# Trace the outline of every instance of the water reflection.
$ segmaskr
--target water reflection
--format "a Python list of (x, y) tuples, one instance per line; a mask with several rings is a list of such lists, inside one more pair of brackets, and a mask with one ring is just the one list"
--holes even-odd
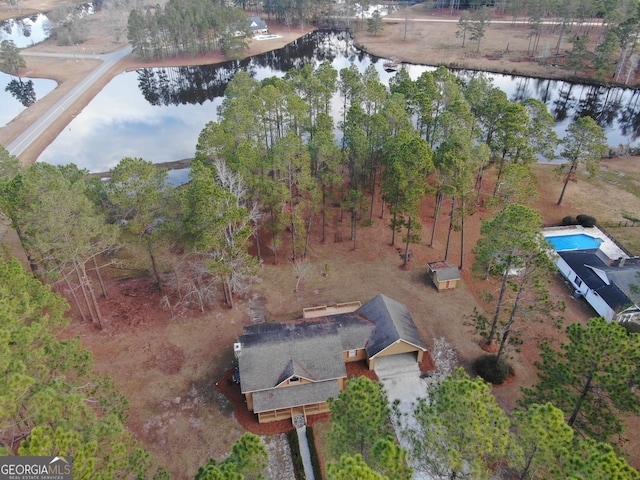
[[(12, 40), (18, 48), (24, 48), (32, 46), (45, 40), (49, 37), (49, 30), (50, 22), (46, 13), (39, 13), (27, 17), (13, 18), (0, 21), (0, 41), (5, 40)], [(93, 14), (99, 7), (102, 2), (98, 2), (81, 4), (73, 7), (73, 12), (76, 16), (81, 17)]]
[[(374, 65), (384, 84), (395, 74), (384, 71), (381, 59), (367, 54), (357, 48), (348, 33), (320, 31), (307, 35), (281, 49), (242, 60), (213, 65), (167, 68), (142, 69), (122, 74), (111, 81), (42, 154), (38, 160), (56, 164), (75, 163), (92, 171), (104, 171), (113, 167), (125, 156), (141, 157), (154, 162), (172, 161), (193, 156), (198, 135), (207, 122), (216, 119), (216, 111), (227, 84), (239, 70), (245, 70), (258, 80), (274, 76), (283, 76), (288, 70), (309, 64), (315, 67), (326, 59), (338, 70), (353, 64), (362, 72), (370, 65)], [(545, 79), (537, 79), (508, 75), (489, 74), (496, 86), (503, 89), (511, 100), (517, 101), (533, 97), (545, 102), (556, 121), (556, 129), (559, 135), (563, 134), (570, 122), (584, 115), (592, 115), (605, 130), (610, 146), (637, 146), (640, 133), (638, 91), (630, 89), (597, 87)], [(410, 76), (415, 79), (426, 70), (435, 68), (421, 65), (406, 65)], [(479, 72), (456, 69), (455, 74), (467, 81)], [(340, 111), (336, 100), (333, 111)]]
[(35, 99), (44, 97), (56, 87), (57, 83), (49, 79), (28, 78), (24, 77), (20, 78), (0, 72), (0, 127), (7, 124), (21, 113), (26, 108), (25, 101), (28, 103)]
[(8, 92), (25, 107), (32, 105), (36, 100), (37, 98), (33, 81), (31, 80), (24, 81), (20, 78), (11, 80), (4, 90)]
[[(627, 88), (586, 85), (547, 79), (540, 79), (510, 75), (485, 74), (493, 80), (495, 85), (507, 93), (509, 99), (513, 101), (522, 101), (528, 98), (536, 98), (546, 104), (556, 123), (556, 131), (561, 137), (570, 123), (583, 116), (591, 116), (605, 130), (610, 147), (627, 146), (638, 146), (640, 142), (640, 134), (635, 117), (640, 113), (640, 105), (638, 105), (639, 90)], [(479, 73), (463, 70), (454, 71), (462, 80), (468, 80)]]
[(227, 85), (238, 71), (247, 71), (253, 78), (262, 79), (275, 75), (279, 76), (292, 69), (298, 69), (307, 64), (316, 66), (324, 61), (337, 62), (340, 66), (335, 68), (343, 68), (354, 62), (361, 64), (367, 59), (366, 63), (375, 62), (380, 59), (368, 55), (356, 48), (350, 36), (344, 32), (330, 32), (325, 31), (303, 37), (280, 49), (240, 60), (211, 65), (163, 68), (147, 68), (138, 70), (138, 85), (145, 99), (152, 105), (175, 105), (198, 104), (223, 96)]
[(47, 29), (49, 22), (46, 14), (40, 13), (28, 17), (4, 20), (0, 21), (0, 41), (5, 40), (12, 40), (18, 48), (25, 48), (44, 41), (48, 36)]

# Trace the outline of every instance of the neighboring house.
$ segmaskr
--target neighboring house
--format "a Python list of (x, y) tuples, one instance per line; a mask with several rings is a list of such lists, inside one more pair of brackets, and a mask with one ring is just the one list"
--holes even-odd
[(610, 259), (600, 248), (571, 250), (557, 252), (559, 257), (556, 262), (560, 271), (576, 290), (575, 296), (583, 296), (598, 314), (609, 321), (615, 320), (621, 323), (632, 321), (636, 322), (640, 321), (640, 257), (626, 258), (622, 257), (616, 260)]
[(428, 274), (439, 291), (444, 290), (452, 289), (456, 288), (457, 283), (460, 279), (460, 273), (458, 267), (451, 264), (448, 261), (444, 260), (435, 262), (428, 263)]
[(248, 18), (248, 25), (253, 35), (266, 34), (268, 33), (268, 28), (266, 23), (258, 16), (252, 16)]
[(260, 423), (328, 412), (327, 398), (336, 398), (347, 380), (346, 363), (356, 361), (366, 361), (370, 369), (374, 369), (376, 358), (392, 355), (410, 355), (419, 363), (427, 349), (405, 305), (391, 298), (381, 294), (354, 311), (322, 316), (289, 323), (264, 323), (246, 327), (234, 347), (238, 361), (241, 389), (246, 398), (247, 408), (257, 414)]

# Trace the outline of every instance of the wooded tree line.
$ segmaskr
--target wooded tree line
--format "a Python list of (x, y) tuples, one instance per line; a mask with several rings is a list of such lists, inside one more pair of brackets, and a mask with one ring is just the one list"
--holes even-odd
[[(575, 73), (591, 67), (599, 80), (611, 80), (621, 83), (628, 83), (638, 66), (638, 39), (640, 32), (640, 4), (636, 1), (617, 0), (606, 2), (595, 0), (580, 1), (576, 0), (497, 0), (493, 2), (450, 0), (439, 0), (426, 3), (413, 9), (449, 8), (452, 14), (461, 13), (457, 36), (461, 37), (463, 47), (467, 38), (477, 43), (477, 52), (488, 30), (493, 12), (500, 15), (510, 14), (513, 22), (527, 21), (528, 54), (546, 63), (554, 60)], [(372, 2), (346, 2), (339, 9), (319, 2), (315, 9), (301, 9), (303, 2), (269, 1), (263, 4), (264, 12), (275, 13), (278, 19), (288, 24), (310, 22), (317, 25), (334, 24), (341, 16), (352, 17), (356, 14), (360, 4), (365, 11)], [(544, 32), (554, 34), (558, 37), (554, 43), (540, 45), (540, 38)], [(375, 17), (368, 22), (370, 32), (378, 32), (382, 27)], [(569, 39), (573, 46), (571, 51), (564, 52), (559, 49), (563, 39)], [(593, 20), (602, 22), (603, 29), (594, 28)], [(343, 23), (350, 26), (352, 21), (348, 20)]]
[[(373, 65), (361, 73), (353, 66), (337, 71), (326, 61), (314, 69), (310, 66), (258, 82), (242, 71), (229, 83), (215, 122), (208, 123), (200, 134), (188, 186), (176, 190), (167, 183), (167, 172), (142, 159), (125, 158), (111, 172), (111, 182), (85, 181), (85, 173), (72, 165), (57, 167), (39, 163), (22, 169), (4, 150), (1, 209), (15, 227), (34, 271), (46, 281), (65, 285), (84, 318), (103, 324), (97, 297), (107, 295), (99, 272), (123, 243), (136, 244), (146, 252), (157, 287), (169, 286), (167, 305), (196, 303), (201, 309), (214, 298), (217, 283), (222, 286), (227, 304), (233, 306), (233, 293), (242, 290), (256, 275), (266, 239), (275, 264), (284, 257), (293, 262), (306, 256), (312, 229), (320, 229), (322, 242), (326, 241), (325, 225), (332, 205), (339, 205), (340, 220), (349, 222), (353, 247), (357, 247), (357, 230), (379, 219), (390, 224), (390, 242), (402, 241), (405, 263), (410, 257), (410, 244), (422, 241), (422, 227), (418, 212), (425, 194), (435, 195), (434, 224), (429, 238), (432, 244), (442, 211), (446, 211), (449, 228), (444, 258), (449, 259), (451, 235), (461, 235), (460, 266), (465, 269), (464, 250), (465, 219), (480, 200), (494, 205), (535, 200), (535, 187), (527, 166), (540, 155), (552, 158), (558, 141), (552, 129), (553, 119), (540, 101), (512, 102), (482, 74), (462, 84), (445, 68), (423, 73), (415, 82), (403, 69), (391, 80), (389, 88), (382, 84)], [(581, 128), (569, 128), (562, 152), (572, 172), (582, 162), (597, 160), (603, 144), (601, 129), (587, 116), (577, 121)], [(188, 252), (172, 265), (157, 267), (155, 252), (170, 243)], [(494, 189), (483, 184), (483, 172), (492, 162), (498, 171)], [(334, 126), (332, 106), (337, 103), (341, 120)], [(250, 240), (255, 244), (257, 255), (247, 254)], [(591, 131), (592, 146), (581, 137)], [(379, 213), (373, 207), (381, 197)], [(580, 149), (574, 146), (579, 131)]]
[[(93, 322), (100, 330), (105, 326), (98, 299), (108, 295), (101, 274), (102, 269), (116, 262), (115, 252), (124, 244), (147, 255), (149, 270), (159, 290), (164, 284), (176, 300), (167, 303), (167, 307), (195, 305), (202, 309), (216, 298), (218, 284), (222, 285), (227, 303), (233, 307), (231, 294), (245, 287), (248, 279), (254, 278), (257, 271), (257, 260), (248, 254), (248, 241), (254, 231), (250, 228), (251, 214), (244, 205), (242, 184), (233, 173), (220, 166), (215, 173), (212, 167), (193, 165), (190, 188), (177, 192), (167, 181), (167, 172), (141, 159), (125, 158), (111, 172), (111, 181), (105, 185), (98, 179), (85, 183), (84, 178), (87, 173), (72, 165), (59, 167), (38, 163), (26, 168), (21, 167), (18, 160), (2, 150), (4, 157), (0, 170), (5, 179), (0, 184), (1, 197), (0, 208), (15, 228), (32, 270), (43, 281), (58, 286), (72, 298), (83, 320)], [(164, 276), (168, 265), (158, 266), (155, 256), (160, 249), (169, 245), (178, 245), (189, 250), (170, 265), (171, 274)]]
[[(438, 2), (438, 7), (449, 8), (452, 13), (462, 8), (456, 36), (461, 37), (463, 47), (467, 38), (477, 41), (477, 51), (489, 25), (492, 12), (502, 15), (510, 14), (514, 25), (516, 21), (527, 21), (528, 54), (545, 63), (552, 62), (563, 65), (574, 73), (591, 67), (599, 80), (611, 80), (622, 83), (628, 83), (638, 66), (637, 44), (640, 31), (640, 4), (636, 1), (614, 1), (610, 2), (566, 0), (496, 0), (490, 9), (485, 2), (474, 0), (463, 2), (457, 0), (443, 0)], [(553, 43), (539, 44), (544, 32), (557, 35), (557, 40)], [(572, 50), (568, 52), (560, 51), (562, 41), (567, 39), (572, 43)]]
[[(433, 241), (442, 209), (446, 207), (450, 224), (463, 238), (459, 265), (464, 268), (464, 221), (480, 199), (498, 205), (535, 202), (535, 185), (527, 166), (541, 157), (554, 158), (558, 139), (553, 131), (553, 119), (542, 102), (530, 99), (514, 103), (485, 76), (479, 74), (463, 84), (444, 68), (426, 72), (414, 81), (404, 69), (393, 77), (388, 88), (381, 83), (375, 67), (370, 66), (362, 73), (352, 66), (337, 72), (326, 62), (314, 70), (309, 66), (287, 73), (283, 79), (272, 78), (259, 82), (240, 71), (229, 84), (216, 121), (208, 124), (201, 133), (196, 150), (196, 158), (204, 163), (221, 159), (248, 184), (247, 198), (263, 212), (256, 225), (268, 234), (275, 262), (284, 233), (290, 237), (288, 257), (293, 260), (306, 254), (310, 229), (319, 227), (323, 243), (328, 205), (340, 205), (340, 220), (345, 215), (351, 226), (350, 239), (357, 248), (357, 228), (379, 219), (390, 223), (390, 243), (395, 244), (399, 232), (406, 254), (410, 244), (421, 241), (421, 224), (417, 212), (425, 194), (435, 195), (434, 225), (429, 238)], [(600, 155), (604, 140), (600, 129), (591, 118), (578, 120), (595, 128), (593, 147), (585, 147), (577, 162)], [(483, 183), (483, 173), (491, 163), (497, 167), (496, 185), (490, 191)], [(383, 199), (379, 213), (374, 211), (376, 199)], [(575, 134), (569, 133), (562, 144), (569, 145)], [(444, 258), (450, 256), (448, 240)], [(334, 125), (335, 116), (341, 119)]]
[[(593, 69), (597, 79), (628, 83), (638, 65), (637, 43), (640, 32), (640, 4), (636, 1), (615, 1), (611, 2), (566, 0), (499, 0), (489, 7), (485, 2), (452, 0), (428, 3), (414, 8), (449, 8), (452, 14), (461, 11), (456, 36), (462, 37), (462, 47), (468, 38), (477, 43), (477, 51), (489, 27), (492, 14), (510, 14), (513, 22), (525, 20), (528, 26), (529, 54), (545, 63), (553, 61), (564, 65), (575, 73), (589, 67)], [(224, 2), (196, 0), (188, 3), (171, 1), (164, 7), (156, 6), (130, 11), (128, 37), (136, 53), (143, 59), (157, 59), (183, 54), (196, 55), (220, 49), (231, 58), (238, 58), (247, 46), (241, 33), (247, 31), (246, 13), (261, 12), (287, 25), (351, 26), (361, 10), (366, 10), (371, 2), (350, 0), (339, 5), (329, 1), (314, 1), (266, 0), (262, 2), (235, 1), (236, 7), (230, 7)], [(368, 21), (368, 28), (375, 33), (383, 27), (377, 15)], [(545, 32), (557, 35), (557, 42), (540, 45), (540, 37)], [(561, 52), (560, 47), (564, 39), (569, 39), (574, 47), (570, 52)], [(602, 28), (594, 29), (593, 19), (602, 23)]]
[[(572, 51), (568, 52), (566, 64), (567, 68), (578, 71), (589, 65), (595, 70), (596, 77), (602, 80), (611, 78), (617, 82), (627, 83), (637, 68), (638, 58), (636, 50), (640, 31), (640, 5), (634, 1), (630, 2), (622, 1), (606, 3), (591, 1), (584, 2), (572, 1), (548, 2), (544, 1), (524, 2), (518, 0), (509, 7), (514, 19), (521, 15), (528, 16), (529, 32), (529, 50), (532, 55), (538, 55), (539, 49), (545, 49), (544, 56), (549, 56), (554, 52), (559, 53), (560, 44), (563, 38), (569, 37), (573, 45)], [(545, 28), (544, 17), (554, 15), (557, 19), (553, 26), (553, 30), (558, 36), (557, 44), (550, 47), (539, 45), (541, 31)], [(602, 19), (603, 28), (594, 33), (590, 20), (594, 18)], [(587, 47), (595, 35), (595, 48), (590, 52)]]
[(128, 22), (128, 39), (136, 55), (145, 60), (160, 59), (182, 55), (195, 56), (218, 50), (231, 58), (242, 56), (243, 50), (247, 48), (245, 37), (249, 32), (246, 14), (240, 9), (229, 6), (226, 1), (206, 0), (193, 0), (185, 1), (169, 0), (164, 7), (158, 5), (130, 11)]
[(93, 361), (92, 353), (82, 347), (79, 338), (59, 340), (58, 335), (70, 322), (65, 313), (68, 309), (66, 301), (35, 277), (27, 273), (17, 260), (0, 258), (0, 407), (0, 455), (45, 456), (73, 456), (73, 477), (79, 479), (149, 478), (160, 479), (169, 478), (168, 472), (156, 467), (148, 452), (140, 446), (124, 426), (128, 416), (128, 401), (118, 392), (110, 378), (98, 376), (92, 371)]

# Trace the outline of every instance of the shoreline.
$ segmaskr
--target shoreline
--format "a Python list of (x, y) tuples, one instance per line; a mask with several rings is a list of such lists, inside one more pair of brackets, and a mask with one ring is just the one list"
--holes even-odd
[[(23, 57), (27, 63), (27, 67), (21, 70), (20, 75), (38, 78), (54, 79), (58, 84), (54, 90), (23, 111), (6, 125), (0, 128), (0, 145), (6, 146), (14, 141), (22, 134), (39, 118), (48, 112), (51, 107), (101, 64), (100, 59), (74, 58), (68, 47), (58, 47), (44, 42), (24, 50), (30, 53)], [(33, 164), (45, 149), (112, 79), (121, 73), (141, 68), (155, 68), (215, 64), (224, 62), (229, 60), (218, 51), (207, 55), (193, 58), (189, 57), (174, 58), (149, 62), (140, 61), (130, 54), (117, 63), (98, 81), (76, 100), (37, 138), (18, 156), (23, 165)], [(252, 40), (246, 56), (252, 56), (281, 48), (316, 29), (314, 28), (288, 28), (274, 23), (270, 30), (281, 37), (264, 40)], [(113, 52), (126, 46), (126, 43), (105, 45), (88, 43), (82, 47), (84, 51), (93, 51), (96, 55)], [(36, 55), (40, 53), (66, 53), (69, 57), (59, 58)]]
[[(526, 55), (526, 25), (492, 24), (479, 54), (472, 44), (462, 48), (454, 38), (458, 19), (440, 11), (426, 12), (410, 9), (405, 23), (405, 10), (391, 15), (385, 21), (383, 33), (376, 35), (369, 33), (363, 24), (354, 25), (351, 33), (358, 48), (379, 58), (399, 57), (404, 63), (437, 67), (444, 66), (450, 69), (464, 69), (506, 75), (516, 75), (536, 79), (549, 79), (598, 86), (635, 89), (639, 87), (603, 81), (591, 77), (571, 75), (565, 69), (541, 64)], [(52, 79), (58, 82), (57, 87), (0, 129), (0, 144), (7, 146), (21, 135), (35, 120), (43, 115), (61, 98), (99, 65), (99, 60), (88, 58), (75, 58), (74, 53), (104, 54), (122, 48), (126, 43), (104, 41), (108, 36), (105, 31), (94, 29), (94, 37), (77, 47), (62, 47), (43, 42), (25, 50), (27, 65), (20, 73), (27, 76)], [(173, 67), (191, 65), (217, 64), (229, 60), (218, 51), (199, 57), (184, 57), (146, 62), (129, 55), (116, 64), (94, 85), (62, 113), (59, 118), (19, 156), (24, 165), (34, 163), (40, 155), (59, 134), (109, 82), (120, 73), (142, 68)], [(265, 40), (252, 40), (245, 56), (251, 56), (281, 48), (316, 29), (315, 27), (293, 28), (269, 22), (270, 32), (281, 37)], [(37, 53), (65, 53), (69, 58), (47, 58)], [(563, 43), (564, 52), (570, 46)]]
[[(163, 168), (168, 171), (189, 168), (191, 164), (196, 158), (185, 158), (178, 160), (173, 160), (164, 162), (152, 163), (153, 167), (158, 168), (158, 169)], [(92, 172), (85, 176), (90, 179), (95, 178), (105, 179), (110, 178), (110, 171), (105, 171), (101, 172)]]

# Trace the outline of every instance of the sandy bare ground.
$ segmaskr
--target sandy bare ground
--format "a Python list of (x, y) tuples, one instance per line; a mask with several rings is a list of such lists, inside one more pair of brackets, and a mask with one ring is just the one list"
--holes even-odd
[[(396, 247), (390, 245), (391, 234), (387, 218), (379, 219), (379, 204), (375, 209), (373, 226), (358, 229), (357, 249), (349, 239), (349, 221), (340, 221), (340, 211), (334, 208), (327, 220), (327, 242), (320, 243), (320, 224), (313, 227), (309, 255), (312, 268), (295, 292), (296, 278), (291, 264), (285, 260), (290, 251), (286, 241), (278, 250), (279, 264), (274, 266), (266, 235), (261, 241), (264, 259), (260, 282), (238, 298), (236, 310), (228, 310), (221, 303), (202, 313), (194, 309), (181, 314), (163, 309), (150, 277), (133, 278), (140, 270), (114, 270), (109, 273), (110, 299), (101, 300), (102, 313), (109, 319), (107, 328), (100, 332), (90, 325), (75, 321), (67, 334), (80, 335), (85, 345), (95, 353), (97, 371), (112, 376), (130, 401), (131, 411), (129, 426), (135, 434), (178, 479), (192, 478), (195, 468), (211, 456), (221, 458), (242, 431), (232, 414), (232, 407), (214, 388), (215, 383), (233, 363), (232, 345), (244, 326), (260, 320), (279, 321), (299, 318), (303, 307), (357, 300), (364, 302), (381, 292), (407, 304), (424, 341), (429, 345), (435, 337), (445, 337), (457, 352), (462, 363), (467, 369), (482, 351), (465, 321), (474, 308), (488, 308), (480, 299), (483, 292), (495, 289), (496, 284), (475, 279), (469, 273), (472, 257), (470, 250), (477, 240), (481, 221), (494, 213), (481, 207), (467, 219), (466, 258), (462, 284), (454, 291), (437, 292), (426, 276), (426, 263), (443, 258), (448, 227), (446, 210), (441, 215), (433, 247), (427, 245), (433, 225), (432, 197), (425, 200), (420, 216), (423, 227), (423, 242), (411, 248), (414, 254), (409, 270), (402, 269)], [(562, 183), (554, 177), (550, 165), (540, 165), (535, 168), (540, 181), (540, 199), (536, 206), (544, 215), (546, 222), (553, 222), (566, 215), (589, 210), (594, 189), (604, 195), (615, 194), (615, 188), (582, 178), (571, 188), (562, 207), (554, 206)], [(515, 382), (493, 389), (499, 403), (508, 410), (514, 408), (521, 386), (529, 386), (536, 381), (536, 370), (532, 363), (538, 358), (538, 343), (542, 337), (563, 338), (549, 325), (532, 323), (524, 333), (526, 340), (519, 353), (511, 352), (516, 374)], [(571, 299), (571, 290), (556, 276), (551, 285), (553, 296), (567, 303), (566, 322), (585, 322), (595, 314), (583, 301)], [(637, 466), (640, 439), (633, 435), (637, 423), (630, 423), (629, 442), (625, 447), (631, 461)], [(456, 264), (460, 259), (460, 234), (454, 231), (449, 260)], [(127, 248), (119, 253), (123, 260), (144, 259), (140, 253)], [(604, 215), (617, 210), (603, 201), (596, 215)], [(625, 199), (629, 208), (640, 208), (640, 199)], [(170, 270), (170, 256), (162, 259), (162, 270)], [(638, 168), (631, 160), (619, 160), (629, 163), (631, 172)], [(334, 242), (337, 231), (345, 241)]]
[[(528, 52), (529, 47), (528, 30), (526, 23), (517, 23), (512, 25), (510, 16), (494, 16), (481, 42), (479, 52), (477, 42), (466, 39), (464, 48), (461, 38), (456, 37), (458, 14), (451, 15), (449, 10), (426, 10), (422, 4), (410, 8), (408, 12), (400, 11), (389, 16), (384, 23), (383, 31), (376, 35), (369, 33), (364, 26), (356, 30), (356, 39), (363, 49), (382, 57), (395, 56), (406, 62), (433, 65), (441, 65), (512, 74), (516, 74), (548, 78), (566, 78), (569, 74), (565, 70), (538, 62)], [(558, 34), (550, 24), (543, 28), (539, 44), (538, 56), (546, 46), (551, 50), (557, 46)], [(558, 50), (562, 54), (571, 49), (570, 35), (565, 35)], [(589, 34), (593, 38), (597, 38), (599, 27), (592, 26)]]

